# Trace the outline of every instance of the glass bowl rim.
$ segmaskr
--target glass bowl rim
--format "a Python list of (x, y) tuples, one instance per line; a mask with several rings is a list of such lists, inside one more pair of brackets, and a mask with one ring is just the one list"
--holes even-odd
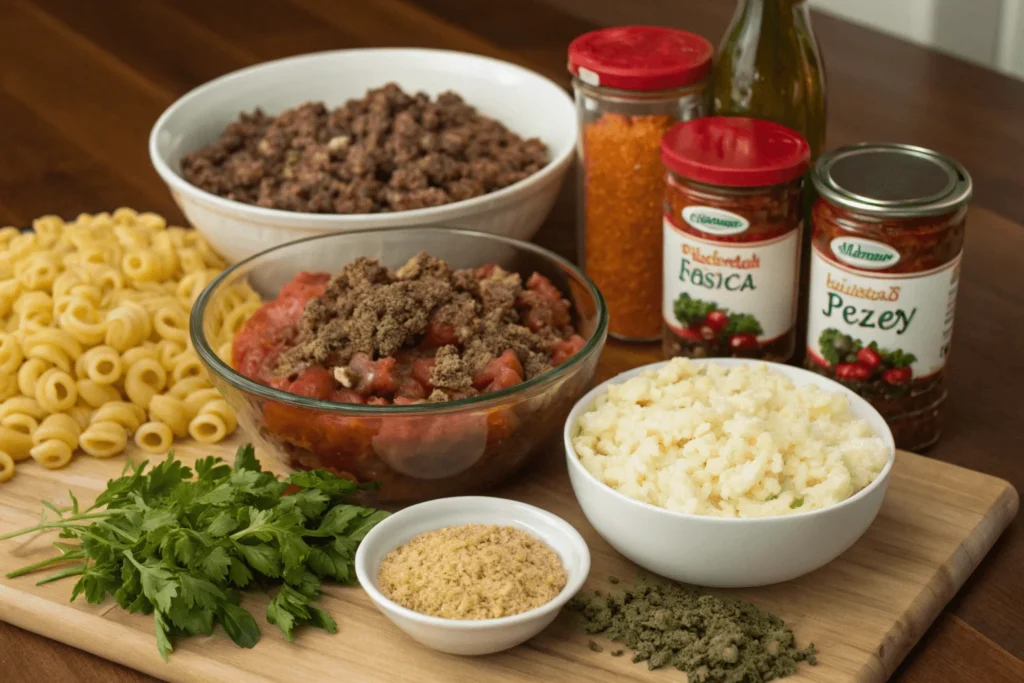
[[(469, 229), (438, 226), (398, 226), (390, 228), (370, 228), (314, 235), (270, 247), (229, 266), (204, 288), (192, 307), (190, 314), (190, 337), (197, 354), (212, 372), (234, 387), (265, 399), (323, 412), (377, 416), (390, 415), (441, 414), (460, 412), (467, 408), (486, 409), (502, 405), (512, 396), (549, 385), (594, 353), (606, 335), (609, 315), (603, 296), (591, 279), (575, 264), (547, 249), (528, 241)], [(202, 326), (204, 313), (214, 291), (243, 266), (283, 249), (318, 240), (414, 229), (418, 233), (450, 233), (499, 242), (532, 252), (563, 267), (585, 284), (597, 307), (597, 324), (593, 333), (582, 349), (565, 362), (525, 382), (493, 392), (447, 402), (384, 406), (344, 403), (306, 397), (263, 385), (243, 375), (221, 359), (208, 344)]]

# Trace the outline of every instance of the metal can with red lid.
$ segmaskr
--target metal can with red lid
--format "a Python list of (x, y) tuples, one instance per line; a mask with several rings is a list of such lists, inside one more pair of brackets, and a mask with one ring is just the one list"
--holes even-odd
[(833, 150), (820, 157), (811, 176), (820, 197), (813, 206), (806, 367), (845, 384), (873, 404), (890, 425), (897, 447), (913, 450), (927, 447), (940, 437), (941, 409), (947, 396), (945, 370), (950, 350), (960, 267), (972, 181), (964, 166), (941, 154), (921, 147), (886, 143), (854, 145)]
[(660, 139), (675, 123), (707, 115), (710, 108), (709, 80), (713, 47), (701, 36), (676, 29), (648, 26), (629, 26), (597, 30), (578, 37), (568, 47), (568, 66), (572, 75), (579, 122), (577, 227), (580, 264), (604, 294), (609, 312), (609, 332), (614, 338), (651, 342), (661, 336), (661, 206), (664, 193), (664, 173), (659, 159)]
[(759, 119), (714, 116), (678, 124), (668, 132), (661, 143), (661, 158), (667, 170), (663, 222), (663, 284), (662, 289), (663, 347), (666, 357), (745, 357), (786, 362), (794, 352), (802, 220), (802, 178), (809, 166), (810, 146), (800, 134), (784, 126)]

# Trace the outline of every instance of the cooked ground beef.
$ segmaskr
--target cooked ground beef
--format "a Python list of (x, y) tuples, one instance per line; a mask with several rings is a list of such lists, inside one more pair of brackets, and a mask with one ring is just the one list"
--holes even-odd
[(229, 125), (217, 141), (185, 156), (180, 167), (186, 180), (204, 190), (240, 202), (289, 211), (349, 214), (402, 211), (441, 205), (475, 197), (509, 186), (540, 170), (549, 161), (545, 145), (538, 138), (522, 139), (495, 120), (480, 114), (453, 91), (440, 94), (434, 101), (424, 93), (408, 94), (392, 82), (331, 111), (321, 102), (308, 102), (272, 118), (259, 109)]

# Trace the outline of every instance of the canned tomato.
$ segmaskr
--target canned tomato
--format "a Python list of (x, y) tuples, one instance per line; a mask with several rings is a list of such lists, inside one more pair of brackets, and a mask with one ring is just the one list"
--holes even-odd
[(934, 443), (940, 435), (940, 410), (947, 396), (945, 373), (950, 347), (967, 212), (972, 189), (971, 177), (958, 162), (928, 149), (899, 144), (863, 144), (833, 150), (820, 158), (811, 177), (820, 196), (812, 211), (812, 250), (809, 291), (807, 367), (845, 384), (871, 402), (887, 420), (899, 448), (918, 449)]
[(802, 219), (802, 177), (809, 166), (810, 146), (799, 133), (773, 122), (739, 117), (707, 117), (675, 125), (662, 140), (662, 161), (668, 169), (663, 220), (663, 348), (666, 356), (712, 357), (735, 356), (786, 362), (793, 354), (796, 340), (795, 329)]

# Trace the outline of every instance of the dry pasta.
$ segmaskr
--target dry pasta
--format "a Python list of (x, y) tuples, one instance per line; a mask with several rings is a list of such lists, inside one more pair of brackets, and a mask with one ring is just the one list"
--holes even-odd
[(101, 384), (91, 379), (86, 378), (77, 381), (78, 398), (89, 407), (93, 409), (98, 408), (108, 402), (121, 400), (121, 394), (115, 387), (107, 384)]
[(56, 413), (48, 416), (38, 427), (32, 435), (33, 443), (37, 445), (47, 441), (59, 441), (65, 444), (72, 450), (77, 447), (82, 428), (79, 424), (71, 415), (64, 413)]
[(148, 410), (150, 421), (158, 421), (168, 425), (176, 437), (185, 437), (189, 432), (189, 413), (183, 401), (166, 394), (159, 394), (152, 397)]
[(127, 444), (127, 433), (121, 425), (112, 421), (98, 421), (90, 424), (82, 433), (79, 438), (79, 447), (87, 454), (97, 458), (107, 458), (121, 453)]
[(81, 429), (87, 427), (91, 420), (93, 409), (87, 405), (80, 403), (74, 406), (67, 411), (67, 414), (74, 419)]
[(38, 421), (32, 416), (22, 413), (14, 413), (0, 420), (0, 424), (13, 430), (21, 432), (30, 436), (36, 431), (39, 425)]
[(78, 397), (78, 390), (76, 382), (70, 374), (59, 368), (51, 368), (40, 376), (35, 395), (36, 399), (45, 412), (50, 413), (65, 411), (76, 404)]
[(15, 462), (11, 455), (1, 450), (0, 451), (0, 483), (8, 481), (13, 477), (15, 470)]
[(16, 462), (29, 457), (29, 451), (33, 445), (31, 437), (23, 432), (0, 425), (0, 451), (8, 453)]
[(189, 433), (195, 440), (205, 443), (214, 443), (223, 439), (236, 428), (236, 421), (234, 413), (223, 399), (217, 399), (208, 402), (200, 408), (199, 413), (189, 422)]
[(134, 441), (137, 446), (148, 453), (160, 454), (167, 452), (173, 441), (174, 435), (170, 427), (162, 422), (153, 421), (142, 423), (136, 431), (134, 437)]
[[(205, 442), (219, 440), (236, 428), (235, 416), (212, 386), (188, 334), (191, 305), (224, 268), (224, 261), (197, 232), (170, 225), (159, 215), (122, 208), (111, 213), (81, 214), (71, 222), (49, 215), (34, 220), (32, 233), (0, 226), (0, 482), (13, 478), (16, 462), (31, 459), (46, 467), (64, 467), (78, 450), (99, 458), (120, 454), (132, 436), (138, 448), (153, 453), (166, 452), (176, 439), (192, 435)], [(235, 332), (261, 304), (258, 296), (246, 283), (235, 283), (211, 311), (212, 323), (206, 330), (212, 349), (226, 359)]]
[(111, 401), (97, 408), (90, 418), (90, 422), (110, 421), (119, 424), (130, 434), (134, 432), (146, 418), (146, 412), (133, 403), (121, 401)]
[(112, 346), (100, 345), (92, 348), (82, 354), (76, 361), (75, 367), (76, 375), (80, 378), (88, 378), (100, 384), (113, 384), (120, 378), (122, 371), (122, 362), (120, 354)]

